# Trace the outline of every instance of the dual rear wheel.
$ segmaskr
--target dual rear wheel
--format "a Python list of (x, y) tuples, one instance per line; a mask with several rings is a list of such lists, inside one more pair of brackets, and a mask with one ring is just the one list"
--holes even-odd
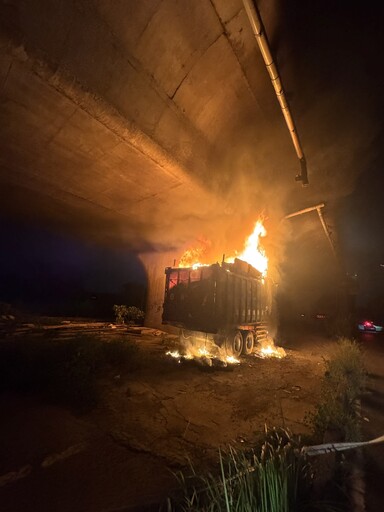
[(242, 354), (248, 355), (252, 353), (254, 346), (255, 340), (253, 332), (251, 331), (244, 332), (244, 334), (240, 331), (235, 331), (234, 333), (227, 336), (226, 341), (226, 348), (228, 353), (234, 357), (238, 357)]
[(245, 338), (244, 343), (243, 350), (243, 354), (248, 355), (252, 353), (254, 348), (255, 342), (255, 337), (253, 332), (252, 331), (248, 331)]

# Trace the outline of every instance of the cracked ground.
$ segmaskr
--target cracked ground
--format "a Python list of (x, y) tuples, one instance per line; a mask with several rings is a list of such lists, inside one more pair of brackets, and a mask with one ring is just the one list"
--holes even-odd
[[(218, 450), (231, 446), (238, 448), (253, 447), (267, 427), (284, 426), (299, 434), (309, 433), (304, 418), (319, 399), (319, 382), (324, 372), (323, 361), (329, 342), (322, 338), (303, 339), (292, 335), (285, 346), (286, 358), (261, 359), (253, 356), (242, 357), (240, 364), (226, 367), (211, 367), (192, 361), (179, 362), (165, 354), (178, 343), (175, 338), (151, 329), (144, 329), (131, 332), (89, 322), (81, 324), (68, 323), (57, 326), (55, 336), (69, 337), (82, 332), (107, 339), (123, 332), (127, 342), (136, 345), (141, 361), (139, 368), (129, 374), (122, 371), (101, 381), (101, 401), (92, 411), (79, 415), (64, 407), (49, 405), (35, 396), (8, 394), (1, 396), (0, 499), (2, 512), (47, 511), (66, 512), (139, 510), (161, 502), (178, 487), (173, 473), (187, 468), (190, 460), (196, 468), (208, 469), (217, 460)], [(21, 332), (7, 332), (7, 339), (18, 336)], [(33, 324), (23, 328), (33, 330)]]

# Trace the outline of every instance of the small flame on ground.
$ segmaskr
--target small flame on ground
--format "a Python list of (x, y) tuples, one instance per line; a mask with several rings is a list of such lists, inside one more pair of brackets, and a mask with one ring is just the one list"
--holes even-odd
[[(220, 354), (216, 355), (212, 354), (206, 347), (199, 347), (195, 353), (188, 351), (182, 355), (178, 350), (168, 351), (165, 353), (180, 362), (182, 359), (189, 360), (196, 360), (207, 364), (211, 367), (214, 360), (220, 361), (227, 364), (240, 364), (240, 360), (233, 356)], [(255, 356), (262, 358), (284, 358), (286, 354), (285, 350), (281, 347), (276, 347), (271, 337), (266, 340), (262, 343), (260, 347), (255, 349)]]
[[(232, 356), (228, 355), (221, 357), (212, 354), (205, 348), (198, 348), (196, 355), (189, 352), (182, 354), (176, 350), (172, 351), (168, 351), (165, 353), (175, 359), (195, 360), (207, 363), (211, 365), (213, 360), (217, 360), (229, 364), (240, 364), (240, 360)], [(255, 355), (262, 358), (284, 358), (286, 355), (285, 350), (281, 347), (276, 347), (272, 340), (267, 343), (269, 344), (265, 344), (255, 351)]]
[(168, 351), (167, 350), (166, 355), (168, 355), (174, 358), (180, 358), (182, 357), (180, 353), (177, 351)]
[(285, 350), (281, 347), (276, 347), (274, 343), (272, 338), (266, 338), (268, 339), (263, 342), (262, 341), (260, 348), (256, 350), (256, 354), (258, 357), (265, 358), (283, 358), (287, 355), (286, 354)]
[[(194, 360), (212, 366), (214, 361), (218, 361), (227, 365), (240, 364), (240, 360), (232, 356), (226, 354), (226, 351), (217, 346), (212, 342), (205, 340), (201, 342), (205, 345), (200, 344), (198, 338), (189, 337), (185, 337), (183, 347), (182, 354), (177, 350), (170, 350), (165, 353), (167, 355), (177, 359), (179, 363), (182, 359), (189, 360)], [(211, 348), (211, 351), (207, 346)]]
[(206, 349), (199, 349), (199, 354), (195, 355), (188, 353), (182, 355), (177, 351), (167, 351), (166, 354), (180, 361), (181, 359), (190, 360), (195, 360), (206, 363), (210, 366), (212, 366), (214, 360), (219, 361), (226, 364), (240, 364), (240, 360), (232, 356), (218, 357), (209, 353)]
[(241, 362), (233, 356), (227, 356), (225, 360), (226, 360), (227, 363), (234, 364), (238, 364)]
[(195, 357), (191, 354), (180, 354), (179, 351), (175, 350), (173, 351), (167, 351), (166, 354), (176, 359), (186, 359), (190, 360), (194, 358)]

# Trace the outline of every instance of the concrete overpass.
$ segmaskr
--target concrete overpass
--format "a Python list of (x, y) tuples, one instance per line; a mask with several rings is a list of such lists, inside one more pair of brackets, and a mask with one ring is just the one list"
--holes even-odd
[[(262, 58), (241, 0), (41, 0), (2, 0), (0, 15), (0, 118), (0, 188), (1, 209), (4, 214), (23, 217), (107, 245), (119, 244), (141, 253), (152, 254), (143, 258), (154, 281), (162, 282), (158, 269), (194, 237), (203, 235), (217, 240), (217, 248), (238, 243), (260, 211), (267, 209), (270, 217), (278, 219), (284, 212), (302, 207), (311, 202), (348, 192), (356, 172), (348, 172), (353, 157), (340, 150), (340, 143), (354, 134), (347, 117), (342, 123), (339, 117), (331, 128), (325, 128), (327, 117), (338, 101), (327, 102), (319, 95), (325, 82), (312, 72), (322, 69), (327, 60), (322, 54), (309, 56), (295, 24), (295, 17), (282, 0), (261, 0), (257, 2), (273, 52), (276, 58), (307, 157), (312, 190), (304, 192), (294, 180), (299, 170), (299, 162)], [(342, 162), (347, 171), (337, 176), (332, 170)]]

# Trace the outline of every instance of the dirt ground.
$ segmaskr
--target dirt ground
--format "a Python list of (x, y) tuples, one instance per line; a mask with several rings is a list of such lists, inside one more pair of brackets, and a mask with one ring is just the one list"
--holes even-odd
[[(242, 357), (240, 364), (224, 367), (203, 365), (193, 361), (179, 362), (165, 354), (175, 347), (175, 338), (151, 329), (131, 331), (96, 322), (67, 322), (45, 327), (65, 339), (81, 332), (109, 339), (117, 334), (127, 336), (127, 341), (137, 345), (142, 362), (138, 370), (130, 374), (117, 374), (104, 382), (101, 403), (93, 411), (80, 416), (63, 407), (48, 405), (37, 398), (12, 395), (1, 396), (0, 453), (0, 509), (4, 512), (86, 512), (98, 512), (155, 509), (178, 486), (173, 473), (188, 466), (189, 459), (197, 467), (206, 467), (217, 459), (218, 449), (231, 445), (237, 448), (254, 446), (266, 426), (286, 426), (296, 433), (308, 433), (304, 418), (319, 398), (319, 382), (324, 372), (323, 361), (330, 343), (322, 337), (294, 335), (285, 344), (286, 358), (263, 359), (253, 356)], [(6, 335), (15, 337), (34, 328), (32, 323)]]

